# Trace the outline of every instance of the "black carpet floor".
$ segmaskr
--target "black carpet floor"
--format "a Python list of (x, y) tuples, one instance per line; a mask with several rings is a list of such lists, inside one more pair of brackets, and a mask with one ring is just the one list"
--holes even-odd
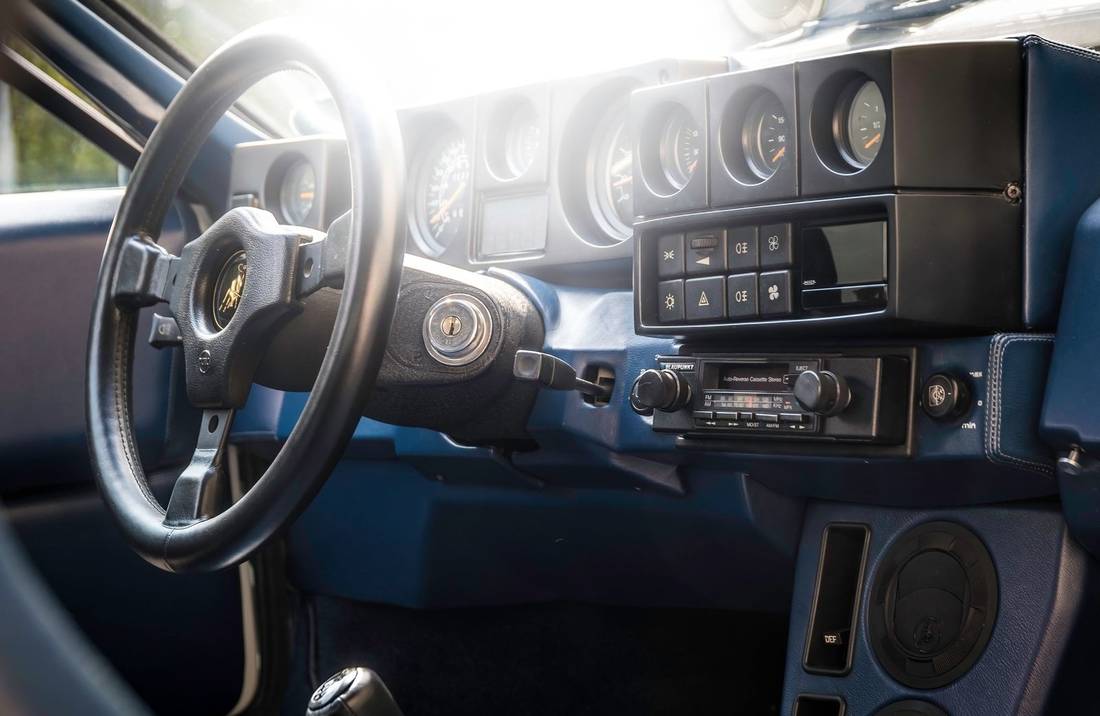
[(302, 714), (312, 685), (345, 666), (367, 666), (380, 674), (407, 716), (453, 716), (502, 714), (533, 716), (631, 715), (642, 716), (732, 714), (766, 715), (778, 713), (788, 620), (784, 616), (707, 610), (622, 608), (571, 604), (427, 611), (359, 604), (331, 598), (309, 598), (300, 627), (312, 624), (312, 636), (298, 628), (297, 666), (284, 714)]

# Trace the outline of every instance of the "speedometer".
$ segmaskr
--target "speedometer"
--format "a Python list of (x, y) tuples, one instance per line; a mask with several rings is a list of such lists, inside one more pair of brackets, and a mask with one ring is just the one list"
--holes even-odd
[(436, 256), (442, 254), (451, 243), (465, 231), (467, 218), (468, 190), (471, 176), (469, 155), (465, 139), (456, 134), (448, 134), (435, 144), (422, 156), (414, 176), (415, 188), (413, 209), (415, 230), (414, 236), (427, 255)]

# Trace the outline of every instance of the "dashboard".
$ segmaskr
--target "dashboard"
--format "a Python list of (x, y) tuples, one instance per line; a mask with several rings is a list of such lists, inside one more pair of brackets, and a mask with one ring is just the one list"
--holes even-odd
[[(399, 111), (407, 164), (406, 216), (408, 252), (465, 269), (507, 264), (519, 270), (578, 265), (609, 260), (629, 261), (633, 254), (634, 188), (634, 144), (629, 125), (630, 94), (636, 89), (710, 75), (728, 70), (727, 62), (663, 60), (598, 75), (548, 82)], [(231, 181), (231, 206), (250, 205), (270, 209), (284, 222), (320, 229), (347, 208), (346, 169), (339, 156), (339, 138), (306, 138), (242, 144), (235, 151)]]

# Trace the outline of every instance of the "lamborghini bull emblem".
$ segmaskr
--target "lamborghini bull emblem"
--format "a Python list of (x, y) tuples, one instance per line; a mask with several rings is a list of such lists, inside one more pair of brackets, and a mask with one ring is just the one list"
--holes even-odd
[(246, 277), (247, 267), (246, 257), (242, 250), (232, 255), (223, 267), (214, 288), (212, 312), (215, 325), (219, 330), (224, 329), (235, 313), (242, 299)]

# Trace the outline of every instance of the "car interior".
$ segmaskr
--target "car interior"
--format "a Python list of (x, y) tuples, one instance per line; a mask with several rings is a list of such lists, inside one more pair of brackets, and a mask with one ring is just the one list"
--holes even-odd
[(1100, 401), (1100, 52), (1100, 3), (1059, 0), (698, 0), (648, 3), (360, 2), (353, 0), (6, 0), (0, 21), (0, 714), (295, 716), (627, 715), (942, 716), (1100, 714), (1091, 680), (1100, 672), (1100, 419), (1087, 415)]

